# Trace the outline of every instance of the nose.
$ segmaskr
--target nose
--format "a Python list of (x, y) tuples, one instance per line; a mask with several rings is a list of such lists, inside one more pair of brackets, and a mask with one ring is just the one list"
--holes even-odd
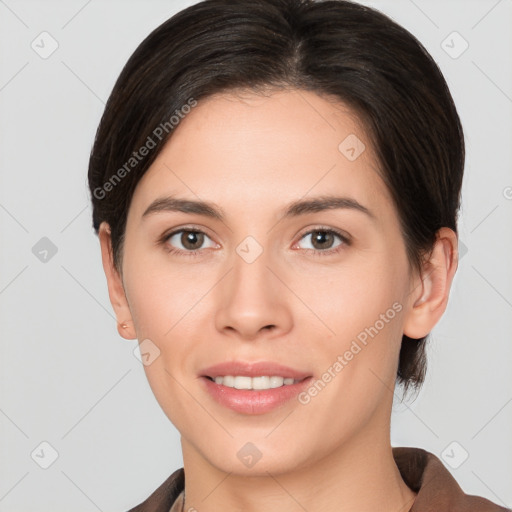
[(232, 259), (233, 267), (217, 289), (216, 327), (219, 331), (243, 340), (252, 341), (262, 337), (277, 337), (286, 333), (292, 328), (293, 320), (290, 304), (290, 294), (285, 285), (286, 280), (278, 265), (272, 263), (265, 251), (256, 260), (249, 263), (236, 253)]

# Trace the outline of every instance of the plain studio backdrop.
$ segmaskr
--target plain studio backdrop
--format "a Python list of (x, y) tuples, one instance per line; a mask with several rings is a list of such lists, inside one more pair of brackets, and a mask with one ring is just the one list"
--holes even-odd
[[(138, 1), (104, 0), (42, 1), (4, 0), (0, 2), (0, 229), (0, 342), (0, 512), (123, 511), (140, 502), (182, 463), (178, 433), (161, 410), (148, 385), (141, 362), (136, 358), (137, 341), (127, 341), (118, 336), (101, 263), (99, 242), (93, 231), (86, 179), (89, 152), (106, 101), (124, 63), (147, 34), (179, 10), (196, 2), (167, 0)], [(430, 339), (428, 377), (416, 400), (395, 404), (392, 425), (392, 444), (422, 447), (439, 456), (466, 492), (483, 496), (512, 508), (512, 387), (510, 369), (512, 361), (512, 143), (512, 2), (508, 0), (385, 0), (361, 2), (385, 12), (415, 35), (429, 50), (445, 75), (461, 117), (466, 137), (467, 153), (460, 232), (462, 250), (447, 312)]]

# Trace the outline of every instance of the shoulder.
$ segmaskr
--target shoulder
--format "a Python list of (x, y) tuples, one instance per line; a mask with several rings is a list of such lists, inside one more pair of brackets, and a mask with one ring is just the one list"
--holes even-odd
[(184, 476), (184, 469), (180, 468), (171, 474), (152, 494), (141, 503), (127, 512), (168, 512), (176, 499), (184, 488), (185, 477)]
[(482, 512), (510, 512), (510, 509), (504, 508), (484, 498), (476, 496), (465, 494), (454, 478), (441, 461), (433, 454), (423, 449), (408, 447), (393, 448), (393, 455), (398, 468), (404, 481), (417, 495), (410, 512), (435, 512), (471, 512), (475, 511)]

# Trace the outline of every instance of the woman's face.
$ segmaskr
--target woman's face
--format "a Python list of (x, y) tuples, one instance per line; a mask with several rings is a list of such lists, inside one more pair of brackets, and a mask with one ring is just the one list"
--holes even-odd
[(389, 419), (403, 327), (416, 295), (397, 216), (391, 198), (376, 170), (378, 165), (366, 136), (353, 114), (343, 106), (306, 91), (279, 91), (265, 97), (253, 93), (216, 95), (198, 103), (182, 122), (136, 188), (128, 213), (123, 258), (123, 282), (134, 328), (145, 356), (145, 372), (159, 404), (182, 435), (184, 458), (204, 460), (223, 471), (244, 474), (277, 473), (315, 463), (345, 448), (385, 442), (389, 439)]

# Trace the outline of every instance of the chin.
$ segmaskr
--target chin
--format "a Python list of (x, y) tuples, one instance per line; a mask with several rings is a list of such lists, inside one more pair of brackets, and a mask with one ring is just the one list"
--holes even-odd
[(217, 448), (212, 454), (211, 449), (202, 452), (202, 458), (208, 460), (211, 465), (223, 472), (238, 476), (268, 477), (268, 474), (275, 475), (284, 474), (307, 465), (313, 457), (308, 457), (302, 444), (300, 453), (294, 453), (291, 449), (283, 453), (283, 445), (276, 446), (266, 440), (259, 441), (233, 442), (221, 448)]

